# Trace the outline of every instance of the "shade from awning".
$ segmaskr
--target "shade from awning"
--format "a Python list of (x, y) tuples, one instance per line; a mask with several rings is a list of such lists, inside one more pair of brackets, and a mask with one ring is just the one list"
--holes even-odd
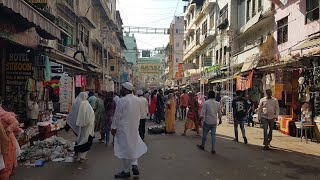
[(60, 39), (61, 37), (61, 29), (48, 19), (35, 9), (26, 2), (23, 0), (0, 0), (0, 7), (3, 6), (10, 9), (15, 13), (19, 14), (21, 17), (26, 19), (31, 23), (32, 23), (37, 30), (38, 34), (42, 37), (46, 39)]
[(259, 56), (258, 54), (254, 54), (254, 55), (247, 57), (242, 67), (241, 72), (244, 72), (249, 71), (257, 67), (257, 66), (259, 62)]

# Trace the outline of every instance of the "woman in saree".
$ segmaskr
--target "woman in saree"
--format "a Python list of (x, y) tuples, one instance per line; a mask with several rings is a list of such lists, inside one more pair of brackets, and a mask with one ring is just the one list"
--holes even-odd
[(16, 118), (16, 115), (13, 113), (5, 111), (1, 106), (0, 108), (0, 123), (2, 127), (0, 131), (0, 137), (1, 153), (0, 153), (3, 157), (3, 162), (1, 163), (1, 159), (0, 162), (1, 165), (2, 164), (2, 168), (4, 169), (0, 170), (0, 179), (3, 180), (9, 180), (10, 176), (14, 174), (14, 171), (18, 164), (17, 163), (17, 158), (20, 154), (20, 148), (14, 133), (18, 133), (23, 131), (19, 128), (19, 123)]
[(187, 120), (185, 124), (185, 128), (183, 133), (181, 134), (184, 136), (186, 136), (186, 133), (188, 129), (192, 129), (193, 124), (195, 125), (195, 129), (198, 137), (199, 135), (200, 137), (199, 130), (199, 112), (198, 114), (199, 107), (198, 100), (195, 95), (194, 93), (189, 93), (188, 108), (189, 109), (187, 115)]
[(172, 93), (168, 95), (168, 100), (166, 104), (165, 117), (166, 132), (169, 133), (175, 133), (175, 129), (176, 111), (176, 104), (175, 99)]
[(83, 162), (86, 160), (86, 156), (92, 145), (92, 142), (94, 138), (94, 133), (95, 115), (93, 110), (91, 106), (87, 100), (89, 95), (85, 92), (81, 92), (78, 96), (73, 104), (70, 112), (67, 118), (67, 122), (68, 124), (77, 136), (76, 144), (75, 145), (74, 149), (75, 153), (75, 157), (78, 161)]

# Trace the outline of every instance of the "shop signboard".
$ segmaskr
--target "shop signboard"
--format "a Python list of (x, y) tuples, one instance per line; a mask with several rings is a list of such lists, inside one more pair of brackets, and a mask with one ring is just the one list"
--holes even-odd
[(28, 47), (35, 48), (38, 46), (39, 39), (38, 39), (39, 37), (35, 29), (36, 28), (32, 28), (22, 32), (19, 32), (13, 24), (2, 22), (0, 19), (0, 37), (11, 41)]
[(33, 66), (28, 53), (12, 53), (8, 55), (8, 58), (5, 69), (6, 71), (6, 85), (13, 86), (25, 86), (26, 80), (30, 77), (32, 76), (33, 68)]
[(208, 66), (212, 66), (212, 58), (210, 57), (206, 57), (205, 56), (203, 65), (204, 67)]
[(146, 74), (160, 74), (160, 64), (141, 64), (139, 68), (139, 73)]
[(208, 78), (210, 78), (214, 76), (216, 76), (220, 74), (220, 66), (219, 65), (215, 65), (210, 67), (209, 67), (205, 69), (205, 72)]

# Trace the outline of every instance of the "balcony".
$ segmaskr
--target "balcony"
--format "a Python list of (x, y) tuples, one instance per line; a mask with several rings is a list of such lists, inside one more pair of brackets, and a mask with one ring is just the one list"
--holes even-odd
[(74, 0), (57, 0), (57, 5), (59, 5), (65, 8), (67, 8), (73, 11), (74, 11)]
[[(73, 57), (75, 52), (77, 51), (75, 49), (64, 45), (60, 43), (57, 43), (57, 50), (65, 55), (70, 56), (68, 57)], [(80, 54), (76, 57), (81, 57), (81, 62), (82, 61), (84, 61), (82, 58), (82, 56), (80, 56)]]
[(214, 39), (216, 35), (216, 31), (214, 29), (210, 31), (209, 31), (205, 34), (201, 36), (201, 40), (200, 40), (202, 45), (209, 44), (214, 41)]
[(194, 24), (198, 24), (203, 18), (205, 15), (204, 10), (203, 12), (203, 7), (201, 7), (201, 8), (197, 10), (196, 15), (193, 22)]
[(205, 13), (208, 13), (212, 10), (214, 6), (217, 2), (217, 0), (206, 0), (203, 5), (203, 9), (201, 10)]
[(84, 23), (88, 25), (92, 28), (96, 28), (96, 26), (97, 26), (93, 20), (94, 14), (95, 13), (96, 13), (93, 7), (92, 6), (93, 2), (87, 0), (85, 1), (83, 0), (81, 4), (81, 5), (78, 6), (78, 15), (82, 21)]

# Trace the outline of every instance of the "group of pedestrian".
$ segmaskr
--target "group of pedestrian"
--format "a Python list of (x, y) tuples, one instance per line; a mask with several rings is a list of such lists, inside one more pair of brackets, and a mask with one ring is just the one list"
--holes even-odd
[(137, 96), (133, 95), (133, 85), (127, 82), (122, 85), (121, 94), (121, 99), (114, 92), (108, 92), (104, 95), (99, 93), (97, 98), (92, 92), (81, 92), (73, 103), (72, 107), (67, 119), (67, 124), (71, 127), (77, 138), (74, 148), (75, 153), (75, 157), (78, 161), (83, 162), (86, 160), (86, 156), (92, 145), (95, 136), (95, 132), (99, 132), (101, 137), (98, 141), (108, 144), (110, 131), (114, 138), (114, 148), (115, 156), (123, 160), (123, 170), (119, 173), (115, 175), (115, 178), (123, 178), (130, 177), (130, 167), (132, 167), (132, 171), (134, 175), (139, 175), (138, 162), (138, 158), (148, 151), (144, 142), (143, 142), (145, 130), (145, 121), (147, 117), (149, 106), (148, 101), (142, 96), (144, 95), (142, 91), (138, 91)]
[[(269, 88), (266, 92), (266, 97), (261, 99), (257, 110), (258, 114), (258, 118), (259, 118), (263, 126), (264, 132), (264, 139), (263, 146), (264, 144), (264, 149), (268, 150), (270, 146), (270, 142), (272, 141), (272, 134), (274, 125), (279, 115), (279, 107), (278, 100), (272, 97), (272, 92)], [(245, 144), (247, 144), (248, 140), (246, 136), (244, 124), (247, 122), (249, 127), (252, 120), (253, 105), (251, 101), (244, 97), (244, 93), (241, 91), (237, 91), (236, 96), (232, 103), (233, 110), (234, 124), (235, 142), (238, 142), (238, 128), (239, 124)]]

